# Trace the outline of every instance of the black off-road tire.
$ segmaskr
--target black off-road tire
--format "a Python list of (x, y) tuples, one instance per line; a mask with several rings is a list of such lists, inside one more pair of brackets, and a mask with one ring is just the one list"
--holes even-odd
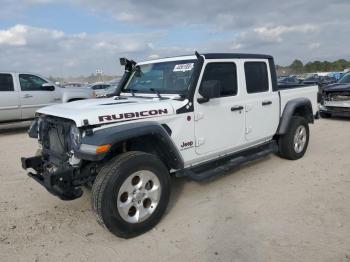
[[(281, 136), (278, 141), (279, 145), (279, 156), (283, 158), (291, 160), (295, 160), (299, 159), (303, 157), (307, 149), (309, 141), (309, 128), (307, 120), (305, 118), (298, 116), (293, 116), (289, 125), (287, 133)], [(297, 129), (301, 126), (305, 127), (306, 133), (306, 141), (302, 151), (300, 152), (296, 152), (294, 148), (294, 139)]]
[(328, 119), (326, 118), (330, 118), (333, 116), (329, 113), (323, 112), (320, 112), (320, 113), (321, 118)]
[[(112, 159), (102, 168), (93, 184), (92, 191), (92, 207), (97, 217), (97, 221), (115, 235), (122, 238), (132, 238), (144, 233), (152, 228), (158, 223), (165, 212), (169, 201), (170, 191), (170, 176), (168, 170), (165, 165), (161, 162), (157, 156), (142, 152), (134, 151), (122, 154)], [(122, 218), (117, 207), (118, 192), (124, 181), (132, 174), (141, 170), (149, 170), (155, 174), (159, 180), (161, 188), (160, 198), (157, 206), (150, 217), (144, 221), (139, 223), (130, 223)]]

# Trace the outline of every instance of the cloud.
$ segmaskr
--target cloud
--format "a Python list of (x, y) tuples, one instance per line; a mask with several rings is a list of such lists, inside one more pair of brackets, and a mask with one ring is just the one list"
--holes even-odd
[(315, 32), (319, 30), (318, 26), (306, 24), (305, 25), (291, 26), (282, 26), (268, 27), (264, 27), (254, 28), (254, 30), (252, 30), (263, 38), (269, 41), (278, 42), (282, 42), (283, 40), (282, 36), (283, 34), (292, 33), (308, 33)]
[[(157, 47), (162, 49), (156, 54), (168, 53), (171, 49), (176, 54), (176, 49), (189, 50), (197, 49), (199, 50), (221, 52), (249, 52), (253, 53), (262, 52), (274, 55), (278, 63), (285, 64), (290, 63), (295, 57), (304, 60), (350, 58), (347, 45), (350, 25), (349, 15), (350, 11), (350, 2), (346, 0), (297, 0), (291, 1), (269, 0), (265, 1), (241, 0), (220, 0), (220, 2), (209, 0), (180, 0), (176, 1), (146, 0), (73, 0), (80, 5), (96, 14), (103, 13), (108, 13), (117, 20), (135, 26), (140, 26), (155, 29), (165, 29), (171, 34), (178, 28), (189, 28), (196, 27), (200, 31), (205, 33), (197, 41), (193, 40), (190, 46), (177, 43), (169, 43), (169, 49)], [(216, 35), (225, 34), (221, 39)], [(191, 38), (190, 34), (185, 37)]]
[[(291, 1), (269, 0), (264, 1), (246, 0), (185, 0), (172, 1), (156, 0), (33, 0), (23, 0), (20, 5), (14, 0), (2, 0), (3, 4), (0, 10), (0, 17), (5, 20), (9, 17), (15, 17), (25, 14), (27, 10), (34, 6), (55, 3), (63, 5), (67, 8), (73, 7), (101, 21), (108, 19), (108, 23), (115, 23), (116, 30), (124, 33), (104, 32), (102, 28), (100, 33), (85, 33), (84, 21), (75, 22), (74, 27), (77, 33), (69, 33), (64, 29), (58, 30), (47, 28), (43, 25), (35, 27), (27, 25), (30, 19), (17, 25), (0, 28), (0, 68), (9, 70), (14, 69), (26, 71), (30, 70), (45, 74), (66, 75), (88, 74), (101, 67), (106, 73), (120, 73), (120, 68), (117, 62), (117, 57), (126, 56), (139, 60), (192, 53), (196, 50), (203, 52), (227, 52), (266, 53), (274, 56), (278, 64), (289, 64), (295, 57), (304, 61), (345, 58), (350, 59), (348, 48), (350, 29), (350, 2), (346, 0), (297, 0)], [(126, 28), (131, 28), (133, 33), (125, 33)]]
[(22, 46), (26, 44), (26, 40), (24, 36), (27, 32), (27, 28), (26, 27), (21, 25), (17, 25), (17, 26), (11, 28), (7, 30), (0, 30), (0, 44), (12, 46)]
[(107, 73), (113, 74), (120, 73), (120, 68), (117, 62), (118, 58), (122, 56), (128, 56), (140, 58), (153, 51), (153, 46), (152, 41), (156, 41), (163, 35), (159, 32), (143, 34), (116, 34), (110, 33), (88, 34), (83, 32), (76, 34), (68, 34), (61, 31), (24, 25), (17, 25), (0, 31), (0, 48), (1, 52), (0, 61), (0, 66), (2, 70), (10, 70), (33, 71), (47, 75), (73, 75), (90, 73), (95, 72), (96, 68), (102, 68)]
[(324, 21), (328, 19), (347, 19), (350, 6), (349, 0), (297, 0), (291, 1), (269, 0), (265, 1), (229, 0), (220, 0), (220, 2), (209, 0), (181, 0), (175, 1), (153, 0), (72, 0), (76, 3), (87, 9), (97, 13), (110, 14), (116, 19), (125, 22), (158, 28), (181, 25), (188, 25), (199, 24), (218, 29), (231, 30), (240, 30), (268, 24), (287, 26), (293, 26), (295, 23), (300, 24), (316, 24)]
[(52, 3), (58, 1), (56, 0), (23, 0), (19, 1), (11, 0), (1, 0), (0, 16), (3, 20), (8, 18), (12, 19), (13, 17), (17, 17), (23, 13), (27, 8), (38, 5), (42, 5)]
[(310, 43), (309, 45), (309, 49), (314, 50), (320, 48), (321, 44), (319, 43)]
[[(11, 46), (16, 46), (37, 45), (41, 45), (46, 39), (53, 40), (58, 40), (64, 38), (65, 34), (61, 31), (39, 28), (31, 27), (24, 25), (19, 24), (15, 26), (4, 30), (0, 30), (0, 45)], [(73, 36), (76, 37), (78, 36)]]

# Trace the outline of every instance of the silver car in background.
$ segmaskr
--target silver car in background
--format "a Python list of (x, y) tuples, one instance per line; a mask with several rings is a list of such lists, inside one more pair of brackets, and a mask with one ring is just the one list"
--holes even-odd
[(92, 90), (93, 94), (93, 97), (97, 98), (106, 97), (115, 93), (118, 83), (114, 82), (110, 83), (100, 82), (101, 83), (96, 83), (88, 85), (87, 88)]

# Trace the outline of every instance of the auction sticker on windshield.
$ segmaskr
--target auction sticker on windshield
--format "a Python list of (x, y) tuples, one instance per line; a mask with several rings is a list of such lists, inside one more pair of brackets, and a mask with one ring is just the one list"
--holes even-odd
[(181, 64), (175, 65), (174, 70), (172, 71), (176, 72), (183, 71), (181, 72), (190, 71), (193, 69), (194, 65), (194, 63), (188, 63), (186, 64)]

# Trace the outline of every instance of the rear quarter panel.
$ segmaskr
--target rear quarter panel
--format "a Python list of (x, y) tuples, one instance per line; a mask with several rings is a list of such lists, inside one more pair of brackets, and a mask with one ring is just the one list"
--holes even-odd
[(281, 102), (281, 110), (280, 114), (282, 115), (282, 114), (287, 103), (291, 100), (298, 98), (306, 98), (310, 100), (312, 105), (313, 115), (315, 115), (318, 110), (317, 96), (318, 90), (318, 86), (316, 85), (312, 85), (314, 86), (307, 86), (292, 88), (288, 89), (280, 90)]

